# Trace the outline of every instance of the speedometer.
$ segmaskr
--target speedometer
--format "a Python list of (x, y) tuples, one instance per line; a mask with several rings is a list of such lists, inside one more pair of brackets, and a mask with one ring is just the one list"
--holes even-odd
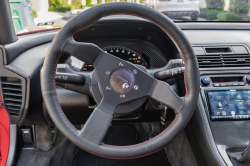
[[(139, 52), (137, 52), (131, 49), (125, 47), (115, 46), (113, 47), (107, 47), (103, 48), (104, 52), (108, 53), (122, 59), (132, 63), (135, 64), (141, 65), (148, 69), (149, 67), (150, 69), (149, 59), (146, 55)], [(84, 64), (83, 66), (83, 70), (86, 71), (92, 71), (94, 69), (92, 65)]]
[(130, 62), (134, 64), (138, 64), (144, 66), (145, 68), (149, 68), (149, 63), (148, 65), (147, 61), (142, 57), (143, 56), (133, 50), (129, 49), (130, 48), (120, 47), (107, 47), (103, 49), (105, 52), (113, 55), (117, 57)]

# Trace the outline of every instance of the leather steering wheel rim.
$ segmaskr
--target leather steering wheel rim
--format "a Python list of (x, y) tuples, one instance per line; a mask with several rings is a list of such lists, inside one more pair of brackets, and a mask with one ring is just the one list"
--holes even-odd
[[(89, 152), (102, 157), (116, 159), (129, 159), (141, 157), (151, 154), (163, 148), (172, 141), (179, 132), (185, 127), (192, 115), (195, 108), (199, 92), (199, 69), (196, 56), (188, 40), (179, 28), (168, 18), (157, 11), (142, 5), (127, 3), (110, 3), (97, 6), (87, 10), (78, 15), (71, 20), (61, 29), (52, 42), (46, 56), (43, 67), (41, 71), (41, 85), (43, 97), (45, 103), (49, 114), (51, 118), (60, 131), (72, 142), (79, 147)], [(133, 15), (147, 20), (153, 23), (162, 29), (169, 36), (179, 49), (183, 57), (185, 65), (184, 79), (186, 92), (185, 97), (180, 98), (175, 93), (170, 86), (163, 82), (156, 80), (144, 72), (134, 65), (106, 53), (93, 44), (75, 42), (72, 37), (77, 32), (90, 26), (103, 17), (113, 15)], [(89, 64), (94, 64), (96, 69), (104, 96), (106, 95), (103, 100), (105, 104), (100, 104), (94, 111), (80, 132), (68, 121), (61, 108), (57, 98), (55, 80), (55, 74), (57, 67), (57, 63), (62, 53), (68, 53), (73, 55)], [(164, 130), (157, 136), (145, 142), (139, 144), (128, 146), (116, 146), (103, 144), (102, 140), (106, 133), (102, 130), (102, 126), (107, 126), (110, 124), (112, 115), (113, 103), (117, 104), (133, 98), (138, 98), (143, 96), (150, 96), (158, 101), (163, 103), (171, 108), (175, 111), (176, 117), (169, 127)], [(122, 62), (128, 70), (136, 69), (138, 73), (135, 77), (135, 84), (140, 84), (139, 92), (135, 93), (133, 89), (125, 94), (127, 98), (121, 99), (114, 99), (114, 96), (110, 97), (109, 92), (105, 91), (105, 87), (108, 83), (108, 77), (101, 73), (105, 71), (105, 59), (109, 59), (117, 64), (118, 68), (118, 62)], [(145, 85), (139, 82), (139, 78), (145, 78), (149, 85)], [(112, 94), (118, 93), (112, 90)], [(107, 118), (107, 122), (102, 122), (106, 120)], [(103, 130), (107, 129), (103, 127)]]

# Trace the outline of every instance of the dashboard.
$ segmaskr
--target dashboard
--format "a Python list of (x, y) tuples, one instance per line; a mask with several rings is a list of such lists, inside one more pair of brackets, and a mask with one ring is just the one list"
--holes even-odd
[[(168, 36), (160, 29), (154, 25), (146, 21), (136, 20), (109, 20), (107, 21), (99, 21), (94, 25), (79, 32), (74, 35), (74, 39), (78, 42), (86, 42), (95, 44), (100, 48), (115, 56), (123, 59), (135, 64), (141, 65), (150, 70), (157, 70), (166, 66), (171, 59), (182, 59), (179, 51)], [(39, 73), (43, 63), (44, 58), (51, 42), (57, 33), (57, 31), (53, 32), (47, 32), (39, 36), (32, 34), (25, 36), (20, 36), (18, 41), (14, 44), (6, 45), (6, 54), (11, 55), (3, 59), (6, 69), (21, 76), (20, 81), (22, 84), (22, 93), (23, 93), (20, 112), (11, 117), (14, 122), (30, 124), (35, 124), (42, 123), (43, 119), (37, 118), (42, 116), (47, 111), (40, 107), (42, 99), (42, 95), (36, 96), (42, 93), (36, 85), (39, 85), (40, 79)], [(233, 31), (229, 36), (228, 31), (216, 30), (190, 30), (183, 30), (193, 47), (197, 50), (203, 46), (206, 47), (225, 45), (233, 45), (232, 48), (236, 45), (243, 45), (249, 48), (250, 44), (248, 36), (250, 32), (244, 31)], [(93, 111), (88, 106), (95, 106), (95, 101), (87, 96), (82, 95), (80, 98), (85, 100), (79, 102), (79, 107), (74, 109), (76, 113), (71, 112), (72, 106), (67, 98), (62, 97), (67, 93), (80, 96), (80, 93), (74, 93), (64, 89), (58, 87), (58, 94), (60, 102), (66, 115), (72, 117), (70, 119), (73, 123), (78, 124), (82, 123), (82, 116), (78, 116), (85, 109), (85, 113)], [(84, 74), (92, 73), (93, 67), (69, 55), (62, 55), (58, 63), (65, 67), (62, 72)], [(155, 116), (157, 119), (161, 112), (160, 108), (157, 115), (155, 110), (150, 113), (150, 108), (155, 108), (159, 105), (155, 104), (154, 106), (148, 106), (150, 114), (144, 114), (143, 120), (150, 119)], [(224, 70), (223, 73), (227, 72), (231, 73), (232, 68), (219, 68), (200, 68), (201, 74), (210, 71), (216, 70), (216, 72)], [(6, 77), (18, 77), (15, 75), (6, 73)], [(22, 64), (26, 64), (29, 60), (29, 64), (24, 68)], [(24, 105), (29, 105), (28, 109), (24, 109)], [(248, 70), (246, 68), (240, 67), (240, 69)], [(201, 58), (205, 55), (201, 55), (197, 58)], [(29, 88), (29, 94), (25, 91)], [(66, 88), (70, 88), (68, 84)], [(138, 110), (143, 109), (138, 107)], [(215, 53), (208, 53), (215, 55)], [(26, 78), (29, 82), (25, 81)], [(78, 86), (76, 89), (80, 89)]]
[[(211, 151), (211, 144), (215, 145), (221, 145), (232, 148), (243, 147), (248, 144), (250, 136), (249, 132), (250, 126), (250, 121), (246, 118), (250, 118), (249, 107), (249, 100), (246, 96), (250, 91), (250, 82), (240, 86), (240, 84), (250, 72), (249, 66), (244, 66), (243, 59), (247, 62), (250, 55), (249, 24), (244, 25), (249, 29), (232, 29), (240, 24), (225, 23), (221, 24), (209, 23), (198, 23), (192, 24), (192, 28), (188, 29), (191, 24), (185, 23), (178, 24), (193, 46), (195, 51), (203, 51), (197, 56), (199, 64), (205, 63), (210, 64), (211, 68), (200, 68), (201, 76), (211, 76), (207, 86), (201, 86), (201, 95), (198, 100), (198, 106), (194, 114), (192, 124), (198, 130), (196, 133), (198, 138), (205, 138), (211, 142), (208, 145), (204, 143), (203, 149), (207, 149)], [(167, 36), (164, 36), (161, 31), (146, 21), (142, 22), (139, 20), (116, 21), (112, 20), (107, 22), (99, 21), (91, 27), (76, 34), (73, 38), (79, 42), (87, 42), (95, 44), (108, 53), (128, 61), (135, 64), (141, 65), (148, 69), (155, 69), (163, 67), (172, 59), (181, 59), (175, 46), (171, 45)], [(9, 110), (11, 122), (26, 126), (34, 125), (53, 124), (50, 119), (43, 102), (40, 86), (40, 72), (46, 53), (49, 48), (51, 42), (58, 31), (20, 36), (16, 43), (5, 45), (6, 55), (0, 56), (0, 61), (4, 66), (0, 65), (1, 77), (2, 82), (16, 77), (18, 87), (20, 91), (18, 98), (20, 108), (14, 113)], [(74, 124), (83, 124), (92, 112), (96, 103), (92, 97), (65, 89), (66, 85), (62, 86), (56, 85), (57, 91), (58, 99), (63, 110), (68, 119)], [(145, 99), (141, 99), (142, 103), (127, 103), (136, 106), (135, 114), (118, 116), (114, 118), (116, 122), (157, 121), (162, 114), (163, 107), (154, 101), (147, 100), (143, 105)], [(62, 66), (70, 66), (70, 69), (66, 68), (65, 72), (81, 74), (92, 73), (93, 67), (67, 54), (65, 58), (59, 61)], [(208, 51), (204, 52), (209, 47), (218, 48), (216, 47), (224, 48), (225, 46), (234, 48), (236, 46), (244, 46), (249, 54), (239, 53), (234, 49), (234, 53), (230, 53), (226, 50), (222, 53)], [(227, 57), (232, 57), (228, 63), (233, 63), (238, 65), (238, 67), (214, 67), (212, 62), (213, 58), (221, 63), (225, 63)], [(181, 95), (184, 85), (180, 84), (179, 88), (174, 86)], [(121, 105), (119, 109), (127, 109), (128, 105)], [(174, 118), (169, 110), (167, 118)], [(214, 158), (220, 157), (220, 151), (218, 151)], [(227, 112), (223, 109), (229, 110), (229, 106), (235, 109)], [(86, 88), (83, 86), (76, 86), (75, 89)], [(219, 100), (216, 96), (223, 96)], [(218, 116), (213, 120), (212, 116)], [(220, 165), (212, 163), (209, 165)], [(224, 149), (225, 152), (231, 149)], [(236, 59), (236, 63), (231, 61)], [(67, 88), (71, 88), (68, 83)], [(143, 109), (144, 113), (139, 112)], [(237, 83), (237, 86), (231, 86)], [(230, 98), (226, 98), (229, 94)]]
[[(112, 21), (99, 21), (90, 27), (76, 33), (73, 37), (75, 41), (82, 42), (93, 43), (108, 53), (134, 64), (141, 65), (145, 69), (151, 69), (149, 71), (159, 70), (157, 68), (166, 68), (167, 64), (173, 59), (180, 59), (180, 53), (169, 37), (158, 26), (142, 20), (133, 21), (129, 20), (114, 20)], [(6, 46), (6, 53), (12, 56), (4, 57), (3, 61), (6, 65), (6, 69), (21, 76), (18, 80), (22, 87), (22, 96), (19, 97), (20, 104), (20, 108), (10, 116), (12, 120), (21, 124), (39, 124), (44, 122), (45, 120), (37, 117), (45, 116), (46, 122), (50, 122), (46, 112), (43, 116), (46, 111), (46, 107), (41, 107), (42, 96), (40, 86), (40, 75), (39, 75), (46, 53), (49, 48), (51, 42), (58, 31), (52, 32), (45, 32), (37, 38), (37, 34), (32, 34), (25, 36), (20, 36), (17, 42)], [(75, 86), (68, 84), (66, 85), (58, 83), (56, 85), (59, 101), (66, 115), (73, 124), (81, 124), (86, 121), (81, 117), (88, 117), (92, 112), (94, 107), (101, 96), (97, 85), (92, 86), (91, 90), (96, 92), (94, 97), (83, 94), (90, 89), (88, 85), (89, 79), (86, 79), (86, 84), (82, 86)], [(150, 121), (158, 120), (161, 114), (163, 106), (154, 101), (146, 102), (147, 98), (142, 98), (137, 102), (131, 102), (129, 108), (133, 108), (130, 115), (123, 115), (125, 121), (135, 118), (134, 121)], [(93, 66), (82, 61), (68, 54), (63, 54), (58, 61), (57, 72), (75, 74), (79, 74), (85, 76), (94, 76)], [(5, 80), (18, 76), (11, 74), (5, 74)], [(121, 105), (118, 110), (127, 109), (129, 105)], [(73, 101), (63, 97), (71, 94)], [(24, 68), (22, 64), (26, 63), (29, 60), (29, 64)], [(74, 89), (80, 90), (80, 93), (74, 92)], [(145, 104), (148, 104), (147, 109), (144, 109)], [(29, 93), (26, 93), (26, 88), (29, 89)], [(143, 109), (144, 111), (143, 115), (140, 114)], [(35, 98), (34, 94), (40, 96)], [(72, 107), (75, 111), (72, 114)]]

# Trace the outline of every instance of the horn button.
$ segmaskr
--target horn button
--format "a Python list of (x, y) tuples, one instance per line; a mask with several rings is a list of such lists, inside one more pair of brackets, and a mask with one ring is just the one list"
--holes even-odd
[(109, 83), (110, 81), (110, 85), (113, 90), (119, 93), (125, 93), (130, 91), (133, 87), (135, 83), (135, 78), (133, 74), (129, 69), (125, 68), (120, 68), (116, 69), (111, 73)]

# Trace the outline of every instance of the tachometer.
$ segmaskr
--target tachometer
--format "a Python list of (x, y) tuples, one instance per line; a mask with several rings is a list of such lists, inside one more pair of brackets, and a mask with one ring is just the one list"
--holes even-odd
[[(131, 62), (131, 63), (141, 65), (148, 69), (149, 67), (150, 69), (149, 62), (149, 57), (148, 57), (144, 54), (137, 52), (128, 48), (117, 46), (118, 47), (114, 46), (115, 47), (106, 47), (102, 49), (106, 52), (124, 60)], [(84, 64), (82, 69), (85, 71), (91, 71), (93, 70), (93, 66), (92, 65)]]

